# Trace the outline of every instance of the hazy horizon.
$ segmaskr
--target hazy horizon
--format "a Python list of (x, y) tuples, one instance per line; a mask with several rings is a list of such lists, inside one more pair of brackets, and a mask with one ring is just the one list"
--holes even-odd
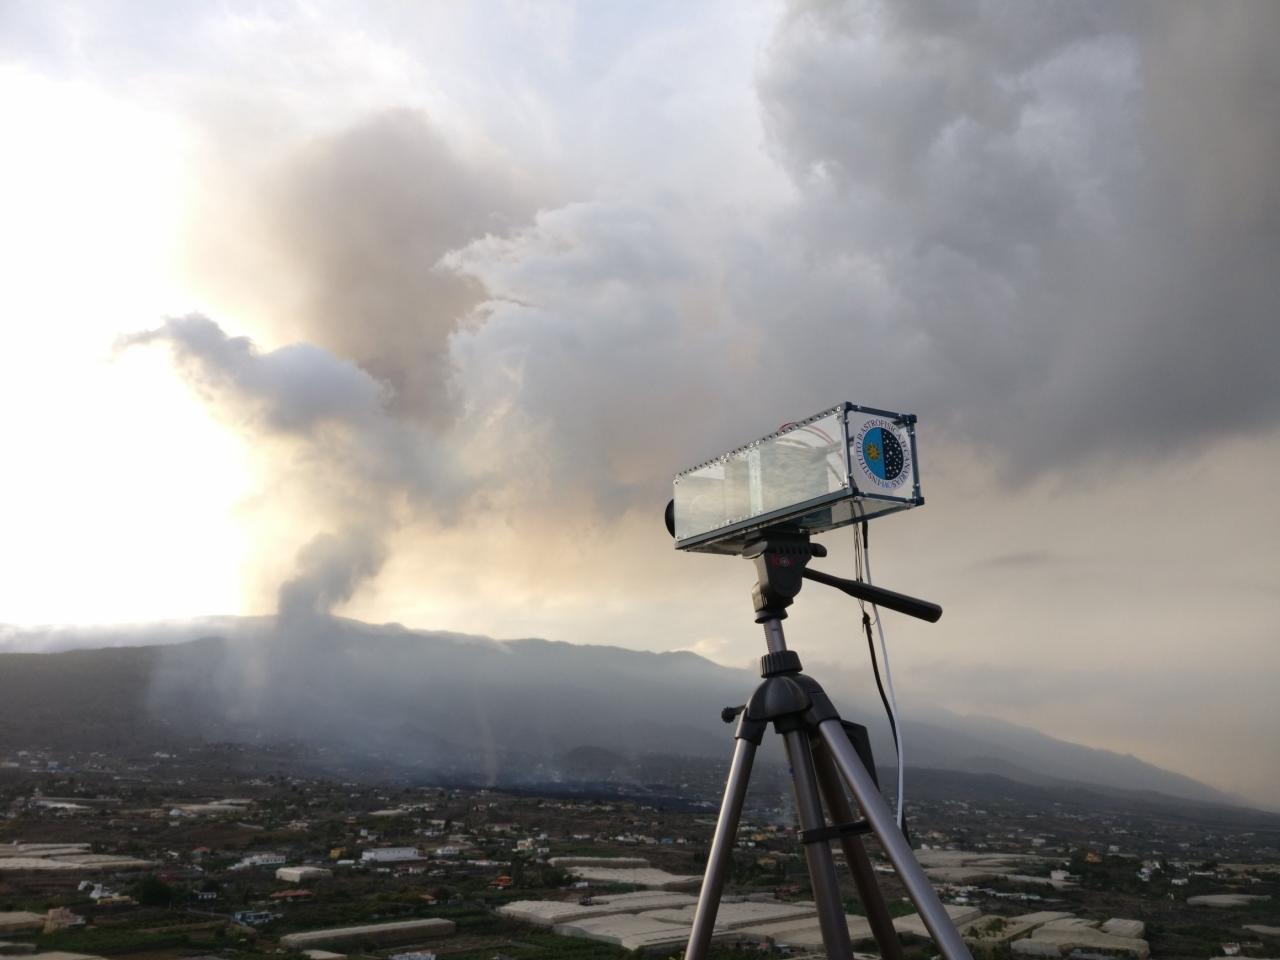
[[(756, 685), (759, 660), (721, 666), (690, 651), (648, 651), (534, 638), (504, 638), (415, 630), (400, 624), (375, 625), (328, 615), (314, 619), (303, 634), (280, 629), (276, 617), (214, 617), (122, 628), (0, 628), (0, 653), (67, 654), (64, 677), (26, 661), (19, 668), (49, 699), (103, 706), (82, 684), (87, 664), (96, 681), (112, 691), (110, 710), (134, 703), (147, 717), (136, 735), (154, 744), (158, 732), (177, 726), (201, 730), (216, 742), (295, 743), (316, 750), (316, 759), (380, 756), (384, 776), (405, 762), (429, 772), (433, 761), (452, 769), (479, 747), (494, 785), (521, 783), (539, 770), (557, 769), (575, 750), (598, 749), (635, 763), (643, 756), (723, 759), (728, 730), (715, 720), (721, 704), (741, 699)], [(1101, 796), (1120, 790), (1194, 803), (1233, 803), (1267, 810), (1267, 806), (1132, 756), (1076, 743), (981, 713), (959, 713), (916, 698), (898, 717), (907, 737), (907, 791), (928, 770), (1001, 777), (1013, 783), (1072, 785)], [(881, 703), (859, 668), (803, 656), (808, 674), (818, 677), (844, 717), (867, 725), (880, 768), (894, 768), (895, 749)], [(70, 745), (50, 717), (53, 754)], [(155, 652), (140, 660), (109, 655), (128, 648)], [(185, 755), (195, 744), (161, 738), (158, 742)], [(26, 711), (20, 708), (5, 718), (20, 731)], [(10, 728), (9, 745), (24, 741)], [(508, 735), (517, 725), (531, 737)], [(111, 725), (101, 715), (93, 726)], [(21, 704), (27, 692), (13, 689)]]
[[(280, 642), (303, 642), (308, 619), (326, 613), (433, 630), (694, 652), (736, 667), (759, 655), (747, 563), (674, 552), (660, 520), (674, 472), (843, 400), (917, 413), (924, 507), (870, 525), (876, 581), (945, 606), (938, 626), (885, 617), (900, 702), (1020, 722), (1066, 740), (1139, 756), (1273, 808), (1280, 806), (1279, 516), (1266, 478), (1280, 462), (1280, 268), (1279, 6), (1269, 3), (704, 3), (627, 8), (577, 3), (403, 6), (335, 2), (312, 4), (9, 3), (0, 8), (0, 204), (7, 350), (0, 354), (0, 418), (8, 456), (0, 503), (0, 625), (147, 623), (212, 615), (274, 615)], [(851, 602), (810, 585), (786, 622), (792, 644), (810, 659), (868, 673)], [(828, 534), (824, 570), (851, 572), (849, 531)]]

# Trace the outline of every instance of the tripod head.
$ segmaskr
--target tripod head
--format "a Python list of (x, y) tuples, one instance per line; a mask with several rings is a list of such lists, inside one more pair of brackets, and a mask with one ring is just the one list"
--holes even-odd
[(761, 538), (748, 545), (743, 554), (755, 563), (758, 580), (752, 592), (757, 624), (786, 617), (786, 607), (790, 605), (806, 579), (832, 586), (852, 597), (929, 622), (938, 622), (943, 612), (939, 605), (857, 580), (850, 580), (807, 568), (810, 558), (827, 556), (826, 548), (820, 544), (812, 543), (808, 534), (775, 529), (763, 531)]
[(743, 553), (744, 557), (754, 562), (758, 579), (752, 591), (757, 623), (764, 623), (773, 619), (784, 619), (787, 615), (786, 610), (802, 587), (807, 565), (812, 557), (823, 557), (827, 555), (826, 547), (811, 542), (807, 534), (772, 530), (763, 532), (763, 537), (747, 545)]
[[(939, 605), (857, 580), (850, 580), (807, 568), (810, 558), (827, 556), (826, 547), (811, 541), (809, 533), (778, 526), (759, 531), (741, 551), (741, 555), (755, 562), (758, 580), (752, 591), (758, 623), (786, 617), (786, 607), (791, 604), (806, 579), (832, 586), (852, 597), (928, 622), (938, 622), (943, 612)], [(674, 500), (666, 505), (664, 520), (669, 533), (675, 533)]]

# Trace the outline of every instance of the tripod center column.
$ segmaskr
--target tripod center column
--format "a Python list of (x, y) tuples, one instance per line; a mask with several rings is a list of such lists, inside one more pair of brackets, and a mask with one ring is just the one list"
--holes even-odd
[(787, 649), (781, 620), (777, 618), (772, 618), (763, 622), (767, 651), (771, 653), (783, 652)]

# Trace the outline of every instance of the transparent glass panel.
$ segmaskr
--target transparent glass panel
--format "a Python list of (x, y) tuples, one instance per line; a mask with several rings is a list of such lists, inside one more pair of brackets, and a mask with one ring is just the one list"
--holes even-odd
[(843, 440), (842, 411), (837, 410), (752, 444), (677, 477), (674, 484), (676, 538), (681, 540), (694, 537), (757, 517), (798, 506), (821, 496), (848, 490), (846, 453)]

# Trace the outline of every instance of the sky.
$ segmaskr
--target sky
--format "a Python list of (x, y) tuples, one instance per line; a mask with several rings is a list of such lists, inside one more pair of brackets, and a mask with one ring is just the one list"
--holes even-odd
[[(142, 624), (215, 614), (278, 614), (282, 624), (330, 614), (431, 629), (694, 652), (737, 666), (763, 652), (742, 560), (676, 553), (660, 521), (673, 473), (843, 400), (917, 414), (924, 507), (871, 524), (876, 581), (944, 604), (938, 626), (886, 617), (900, 707), (993, 715), (1087, 744), (1129, 753), (1280, 807), (1280, 519), (1269, 478), (1280, 465), (1280, 142), (1279, 6), (1269, 2), (678, 3), (0, 2), (0, 311), (7, 343), (1, 354), (0, 621), (18, 631), (39, 624)], [(867, 671), (849, 601), (809, 586), (786, 624), (811, 670)], [(851, 534), (831, 532), (825, 570), (852, 572)]]

